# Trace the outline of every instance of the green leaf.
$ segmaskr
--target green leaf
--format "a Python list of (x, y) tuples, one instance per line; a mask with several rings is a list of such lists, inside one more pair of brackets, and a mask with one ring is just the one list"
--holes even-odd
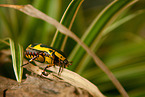
[(0, 25), (1, 23), (0, 30), (1, 28), (0, 35), (1, 33), (0, 38), (5, 38), (3, 34), (4, 31), (7, 36), (7, 33), (10, 37), (12, 35), (10, 27), (10, 22), (9, 24), (7, 17), (5, 16), (7, 15), (3, 13), (7, 10), (5, 9), (1, 9), (0, 12), (0, 22), (1, 20)]
[[(17, 17), (16, 10), (12, 9), (8, 9), (8, 12), (10, 12), (5, 15), (9, 14), (8, 21), (9, 19), (11, 26), (10, 24), (11, 29), (11, 33), (12, 37), (11, 35), (12, 39), (14, 36), (14, 38), (18, 37), (19, 32), (17, 31), (19, 30), (18, 27), (19, 29), (18, 24)], [(13, 4), (14, 2), (15, 1), (9, 0), (8, 1)]]
[[(131, 42), (127, 43), (123, 43), (116, 45), (114, 46), (116, 47), (112, 47), (110, 52), (108, 54), (106, 53), (104, 61), (106, 65), (107, 65), (110, 70), (111, 68), (111, 70), (120, 68), (124, 67), (123, 71), (125, 69), (127, 68), (125, 67), (129, 65), (127, 64), (133, 64), (139, 62), (137, 61), (142, 62), (144, 62), (145, 60), (144, 61), (145, 45), (144, 46), (145, 42), (144, 41), (140, 43), (133, 43)], [(96, 76), (97, 74), (97, 78), (99, 78), (103, 75), (101, 75), (101, 69), (100, 71), (97, 67), (95, 68), (89, 69), (85, 71), (83, 71), (82, 75), (89, 79), (93, 79), (95, 76), (96, 78), (95, 74)], [(129, 71), (127, 72), (133, 72), (131, 71), (127, 70)], [(138, 66), (140, 65), (135, 65)], [(87, 72), (89, 73), (84, 73)], [(122, 74), (121, 72), (120, 74)], [(124, 73), (125, 75), (125, 72)]]
[[(18, 27), (19, 29), (18, 25), (17, 18), (16, 10), (12, 9), (2, 9), (1, 11), (0, 9), (0, 13), (1, 21), (4, 27), (1, 29), (5, 29), (3, 30), (1, 30), (9, 35), (9, 37), (13, 37), (16, 36), (17, 38), (18, 32)], [(8, 1), (8, 2), (13, 4), (14, 2), (15, 1), (9, 0)], [(3, 38), (5, 38), (4, 36)]]
[[(123, 18), (117, 21), (105, 29), (103, 33), (103, 37), (105, 37), (105, 35), (109, 33), (113, 30), (125, 23), (140, 15), (145, 12), (144, 10), (139, 10), (141, 11), (138, 11)], [(88, 66), (92, 58), (87, 54), (85, 54), (79, 64), (76, 71), (77, 72), (80, 74), (82, 73), (84, 69)], [(96, 52), (99, 47), (103, 41), (103, 40), (99, 42), (100, 43), (96, 45), (96, 42), (98, 41), (94, 41), (91, 46), (91, 49), (95, 51)]]
[(15, 73), (16, 79), (18, 82), (21, 82), (22, 78), (23, 68), (21, 67), (23, 63), (23, 49), (21, 45), (15, 42), (11, 39), (9, 39), (10, 43), (11, 55), (12, 55), (13, 67)]
[[(113, 49), (112, 47), (112, 49), (107, 55), (106, 53), (106, 58), (105, 63), (109, 65), (113, 65), (112, 66), (116, 64), (117, 63), (119, 63), (125, 60), (136, 56), (141, 55), (145, 53), (145, 44), (144, 46), (145, 42), (136, 43), (132, 43), (130, 42), (128, 43), (120, 43), (120, 45), (115, 45)], [(134, 55), (135, 55), (135, 56), (131, 56)]]
[(4, 49), (9, 48), (10, 43), (9, 45), (9, 39), (0, 39), (0, 43), (1, 47), (0, 45), (0, 50)]
[(135, 18), (140, 15), (142, 15), (145, 11), (145, 10), (140, 10), (138, 11), (137, 11), (129, 15), (128, 15), (117, 21), (108, 27), (103, 31), (103, 36), (104, 36), (109, 33), (113, 30), (125, 23)]
[[(34, 17), (27, 17), (26, 19), (25, 17), (24, 23), (20, 37), (22, 41), (22, 43), (24, 46), (25, 48), (28, 44), (32, 43), (37, 42), (49, 43), (47, 42), (50, 41), (50, 38), (48, 38), (48, 34), (49, 35), (51, 30), (53, 29), (54, 31), (54, 28), (51, 28), (53, 27), (48, 24), (41, 21), (43, 20), (32, 18)], [(61, 8), (60, 9), (60, 4), (61, 4), (59, 0), (59, 2), (55, 2), (58, 0), (50, 0), (46, 1), (42, 0), (34, 0), (33, 5), (34, 6), (38, 9), (44, 12), (48, 15), (54, 18), (57, 18), (58, 20), (58, 13), (60, 12), (58, 12)], [(53, 5), (53, 9), (52, 7)]]
[[(116, 68), (112, 70), (115, 75), (122, 83), (122, 84), (129, 83), (125, 85), (127, 86), (125, 87), (124, 88), (130, 87), (131, 88), (133, 88), (131, 89), (138, 87), (136, 86), (144, 85), (145, 87), (144, 82), (145, 79), (142, 77), (144, 77), (143, 75), (145, 74), (144, 70), (145, 72), (145, 62), (136, 62), (138, 63), (128, 64), (130, 65), (126, 64), (128, 66), (123, 66), (119, 68)], [(110, 86), (109, 84), (110, 82), (108, 78), (107, 79), (106, 75), (101, 73), (101, 75), (100, 73), (98, 77), (97, 75), (94, 79), (93, 77), (93, 81), (97, 84), (101, 85), (101, 89), (104, 91), (110, 90), (110, 89), (114, 88), (114, 86)], [(142, 78), (142, 80), (137, 80), (135, 79), (140, 79), (138, 78)], [(135, 82), (132, 80), (136, 80)], [(99, 80), (98, 78), (99, 76)]]
[[(45, 9), (47, 15), (57, 20), (60, 18), (60, 12), (62, 8), (61, 9), (62, 2), (61, 4), (62, 0), (48, 0), (48, 2)], [(46, 44), (50, 44), (52, 41), (53, 37), (49, 37), (48, 39), (48, 36), (51, 36), (55, 31), (56, 30), (55, 27), (45, 22), (44, 23), (44, 24), (41, 28), (41, 37), (40, 42)], [(37, 39), (37, 37), (40, 38), (40, 33), (38, 33), (36, 37)], [(46, 2), (45, 0), (44, 4)]]
[[(77, 13), (80, 6), (84, 0), (72, 0), (65, 11), (61, 19), (60, 23), (69, 28), (70, 30), (71, 28)], [(64, 48), (64, 44), (66, 43), (65, 35), (64, 35), (57, 30), (54, 38), (51, 45), (52, 46), (58, 49), (62, 48), (60, 47)]]
[[(102, 37), (102, 34), (105, 28), (113, 22), (113, 20), (115, 20), (121, 11), (125, 10), (128, 7), (137, 1), (138, 0), (116, 0), (114, 1), (105, 8), (95, 19), (88, 29), (82, 37), (81, 39), (86, 45), (91, 46), (92, 42), (97, 40), (97, 43), (94, 43), (97, 45), (99, 41)], [(85, 53), (85, 51), (82, 47), (81, 48), (79, 44), (77, 44), (71, 53), (69, 57), (70, 58), (68, 59), (73, 61), (73, 65), (68, 69), (74, 70), (75, 70), (75, 69), (78, 65), (78, 64)]]

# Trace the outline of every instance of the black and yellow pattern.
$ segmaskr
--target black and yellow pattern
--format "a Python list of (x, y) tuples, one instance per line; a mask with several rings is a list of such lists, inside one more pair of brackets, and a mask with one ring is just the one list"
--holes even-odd
[(71, 65), (68, 61), (66, 57), (62, 51), (54, 49), (54, 48), (48, 46), (43, 44), (35, 43), (36, 44), (31, 44), (26, 48), (25, 57), (31, 60), (29, 60), (29, 63), (23, 65), (23, 66), (28, 64), (34, 60), (44, 63), (44, 62), (50, 64), (43, 70), (42, 74), (43, 72), (43, 75), (46, 69), (47, 68), (55, 65), (60, 66), (60, 68), (58, 73), (60, 73), (62, 70), (61, 69), (66, 67), (70, 65)]

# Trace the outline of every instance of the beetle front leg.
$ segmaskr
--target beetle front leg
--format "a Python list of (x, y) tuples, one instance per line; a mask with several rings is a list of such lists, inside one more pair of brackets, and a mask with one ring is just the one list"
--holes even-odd
[(59, 69), (58, 75), (60, 75), (62, 67), (61, 65)]
[(59, 70), (58, 75), (60, 75), (62, 73), (64, 66), (65, 65), (61, 64)]

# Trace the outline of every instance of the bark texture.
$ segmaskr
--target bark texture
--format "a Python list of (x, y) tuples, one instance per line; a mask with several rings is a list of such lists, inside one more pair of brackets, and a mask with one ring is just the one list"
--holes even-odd
[(16, 82), (15, 80), (9, 79), (2, 76), (0, 76), (0, 97), (92, 97), (92, 95), (88, 92), (87, 91), (80, 88), (75, 87), (68, 83), (61, 80), (61, 81), (57, 79), (56, 80), (48, 79), (38, 76), (27, 75), (27, 78), (21, 83)]

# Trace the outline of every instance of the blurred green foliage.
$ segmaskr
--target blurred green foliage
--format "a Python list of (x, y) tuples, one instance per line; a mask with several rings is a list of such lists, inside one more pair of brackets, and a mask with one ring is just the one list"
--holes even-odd
[[(121, 13), (113, 23), (108, 26), (110, 26), (113, 24), (118, 25), (112, 30), (108, 33), (102, 37), (98, 44), (97, 43), (98, 47), (94, 50), (96, 53), (103, 61), (109, 68), (121, 83), (125, 89), (126, 89), (130, 96), (138, 97), (141, 96), (145, 96), (145, 76), (144, 78), (145, 72), (145, 18), (144, 20), (145, 15), (144, 11), (145, 7), (145, 0), (139, 0), (138, 2)], [(0, 7), (0, 39), (4, 39), (10, 37), (16, 41), (20, 42), (24, 49), (31, 43), (41, 43), (51, 45), (56, 29), (51, 25), (43, 21), (26, 15), (16, 10), (8, 8), (4, 8)], [(84, 33), (87, 29), (90, 24), (95, 21), (95, 17), (100, 13), (102, 9), (106, 7), (113, 0), (85, 0), (80, 9), (77, 15), (74, 23), (72, 27), (72, 31), (79, 37), (81, 38)], [(110, 96), (120, 96), (120, 95), (112, 83), (104, 72), (98, 68), (89, 56), (89, 60), (86, 66), (81, 70), (83, 64), (79, 63), (83, 60), (81, 60), (75, 64), (79, 65), (72, 68), (71, 67), (68, 69), (75, 71), (95, 84), (105, 95)], [(31, 4), (38, 9), (57, 20), (60, 21), (61, 18), (65, 10), (71, 1), (72, 0), (0, 0), (0, 4), (15, 4), (20, 5)], [(64, 51), (68, 57), (74, 48), (76, 43), (73, 39), (68, 38)], [(1, 70), (0, 68), (1, 73), (10, 78), (14, 78), (14, 74), (15, 73), (11, 72), (6, 75), (3, 67), (8, 73), (12, 63), (7, 63), (5, 64), (0, 62)], [(133, 14), (137, 15), (131, 18), (130, 18), (121, 24), (117, 24), (117, 21), (122, 22), (121, 20), (128, 16)], [(0, 50), (6, 49), (9, 47), (3, 43), (0, 43)]]

